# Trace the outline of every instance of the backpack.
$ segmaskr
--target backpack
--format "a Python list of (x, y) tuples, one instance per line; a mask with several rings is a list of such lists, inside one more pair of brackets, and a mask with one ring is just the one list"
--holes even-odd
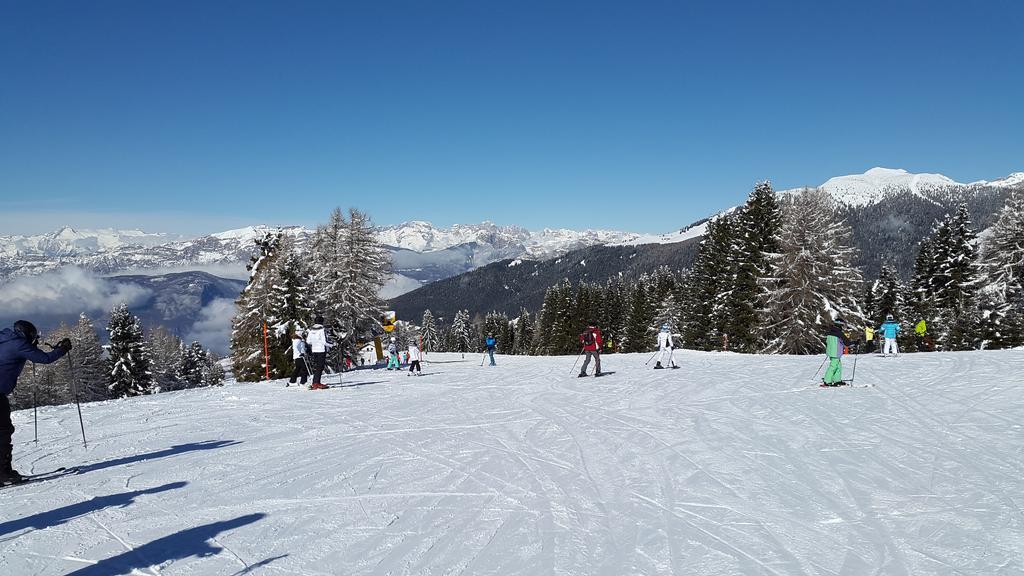
[(592, 330), (588, 330), (582, 334), (582, 341), (585, 346), (592, 346), (595, 342), (594, 333)]

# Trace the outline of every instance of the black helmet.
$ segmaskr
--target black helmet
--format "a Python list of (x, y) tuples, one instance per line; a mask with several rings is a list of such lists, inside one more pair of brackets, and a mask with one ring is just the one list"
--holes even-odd
[(841, 318), (838, 318), (834, 319), (834, 324), (839, 325), (843, 325), (844, 323), (843, 319)]
[(38, 330), (31, 322), (24, 320), (19, 320), (14, 323), (13, 329), (15, 333), (28, 341), (33, 345), (37, 344), (39, 337)]
[(324, 317), (320, 315), (319, 315), (315, 317), (314, 322), (317, 324), (321, 324), (321, 326), (324, 322)]

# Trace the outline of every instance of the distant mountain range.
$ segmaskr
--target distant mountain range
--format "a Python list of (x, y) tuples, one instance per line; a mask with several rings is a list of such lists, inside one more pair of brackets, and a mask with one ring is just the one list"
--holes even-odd
[[(714, 214), (669, 233), (658, 235), (599, 230), (574, 231), (561, 229), (532, 230), (486, 223), (439, 228), (421, 220), (378, 228), (378, 238), (391, 249), (395, 275), (384, 294), (405, 319), (418, 318), (426, 307), (445, 317), (460, 307), (476, 312), (503, 310), (514, 314), (522, 305), (534, 311), (539, 305), (546, 287), (562, 279), (601, 281), (616, 275), (634, 276), (663, 264), (679, 269), (690, 265), (708, 221)], [(193, 238), (131, 230), (77, 230), (69, 227), (47, 234), (28, 236), (0, 236), (0, 286), (73, 265), (108, 279), (115, 287), (106, 286), (107, 293), (118, 294), (116, 286), (134, 286), (148, 296), (133, 304), (145, 321), (167, 325), (184, 337), (195, 333), (217, 341), (216, 347), (223, 348), (227, 327), (217, 336), (215, 325), (231, 312), (226, 304), (237, 296), (255, 238), (277, 228), (266, 226), (254, 226)], [(932, 224), (958, 201), (967, 201), (978, 229), (988, 228), (1010, 192), (1024, 189), (1024, 172), (996, 180), (959, 183), (939, 174), (912, 174), (900, 169), (874, 168), (862, 174), (834, 177), (820, 186), (834, 201), (837, 213), (851, 225), (861, 255), (858, 263), (869, 277), (874, 276), (883, 261), (893, 262), (906, 275), (912, 266), (916, 245)], [(0, 303), (0, 324), (15, 316), (33, 290), (46, 291), (37, 282), (10, 292), (19, 296)], [(313, 231), (303, 227), (285, 227), (284, 232), (306, 239)], [(109, 294), (88, 293), (106, 307)], [(76, 315), (53, 313), (52, 317), (72, 321)], [(782, 196), (801, 189), (779, 191)]]
[[(17, 276), (34, 275), (71, 265), (102, 274), (129, 272), (148, 273), (189, 269), (208, 270), (221, 275), (245, 278), (244, 267), (253, 251), (253, 239), (277, 228), (260, 225), (194, 238), (185, 238), (169, 234), (151, 234), (136, 230), (77, 230), (67, 226), (53, 233), (30, 236), (0, 236), (0, 281)], [(407, 289), (464, 272), (501, 259), (523, 257), (541, 259), (554, 256), (589, 245), (630, 242), (643, 238), (640, 234), (616, 231), (549, 229), (535, 232), (514, 226), (499, 226), (489, 222), (440, 228), (426, 222), (414, 221), (378, 229), (379, 240), (391, 249), (396, 276), (392, 290)], [(285, 233), (307, 239), (313, 231), (300, 227), (284, 227)]]
[[(522, 306), (534, 312), (540, 307), (545, 289), (565, 278), (575, 282), (583, 280), (602, 282), (614, 276), (633, 277), (662, 265), (677, 269), (691, 266), (708, 220), (736, 208), (732, 207), (683, 228), (680, 232), (637, 242), (627, 242), (582, 248), (551, 259), (508, 259), (443, 280), (393, 298), (391, 304), (401, 318), (416, 321), (427, 308), (439, 317), (451, 318), (456, 310), (469, 309), (473, 314), (497, 311), (516, 314)], [(859, 257), (855, 262), (869, 278), (876, 277), (882, 263), (891, 263), (906, 276), (912, 269), (918, 243), (929, 231), (934, 222), (961, 201), (966, 202), (977, 230), (982, 231), (990, 226), (1011, 192), (1024, 189), (1024, 173), (1015, 173), (1005, 178), (964, 184), (936, 174), (914, 174), (898, 169), (874, 168), (862, 174), (836, 177), (818, 186), (831, 197), (837, 215), (851, 226)], [(806, 188), (779, 191), (780, 197), (800, 192)]]

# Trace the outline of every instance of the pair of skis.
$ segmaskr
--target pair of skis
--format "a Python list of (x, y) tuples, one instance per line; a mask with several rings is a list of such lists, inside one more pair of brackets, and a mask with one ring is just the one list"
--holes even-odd
[(66, 476), (77, 474), (79, 470), (77, 467), (69, 468), (61, 467), (51, 471), (37, 474), (23, 475), (21, 480), (16, 482), (6, 482), (0, 485), (3, 488), (18, 486), (60, 478)]

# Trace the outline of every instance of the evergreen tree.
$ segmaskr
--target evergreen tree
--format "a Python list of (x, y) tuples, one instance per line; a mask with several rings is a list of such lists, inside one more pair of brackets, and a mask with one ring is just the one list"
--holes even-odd
[(649, 281), (645, 274), (640, 279), (634, 286), (629, 301), (629, 310), (624, 333), (621, 339), (622, 352), (640, 352), (648, 350), (651, 344), (648, 338), (648, 330), (653, 322), (654, 310), (647, 296), (648, 291), (646, 287)]
[(763, 280), (771, 276), (771, 259), (779, 252), (778, 237), (782, 222), (781, 211), (770, 184), (766, 181), (756, 185), (736, 219), (736, 231), (730, 251), (731, 268), (735, 273), (732, 286), (725, 294), (725, 331), (729, 336), (730, 349), (740, 352), (754, 352), (760, 349), (767, 336), (765, 330), (768, 326), (763, 317), (768, 295)]
[(349, 209), (347, 221), (340, 209), (335, 208), (327, 225), (319, 226), (314, 236), (312, 251), (314, 273), (311, 284), (316, 297), (316, 310), (323, 315), (334, 340), (339, 343), (346, 354), (354, 355), (356, 339), (380, 334), (380, 319), (384, 310), (384, 303), (378, 294), (390, 276), (390, 255), (377, 239), (372, 223), (367, 215), (355, 209)]
[(453, 347), (452, 351), (464, 354), (470, 351), (473, 339), (473, 328), (468, 310), (462, 310), (457, 312), (453, 320), (452, 329), (452, 341)]
[(513, 343), (514, 341), (513, 353), (517, 355), (528, 355), (533, 353), (532, 345), (534, 338), (533, 334), (534, 330), (533, 321), (528, 311), (524, 307), (515, 321)]
[(110, 342), (108, 363), (110, 380), (109, 389), (112, 397), (121, 398), (158, 392), (160, 389), (154, 389), (153, 377), (150, 368), (150, 358), (139, 319), (129, 312), (126, 305), (122, 302), (112, 310), (107, 330)]
[(730, 259), (730, 252), (733, 246), (732, 233), (735, 216), (726, 214), (708, 222), (706, 233), (699, 246), (698, 252), (690, 276), (692, 280), (686, 299), (683, 305), (687, 312), (683, 327), (683, 341), (687, 347), (704, 350), (714, 350), (719, 349), (722, 337), (725, 332), (725, 297), (730, 289), (735, 276)]
[(440, 336), (433, 316), (430, 310), (426, 309), (423, 315), (421, 330), (421, 346), (423, 352), (428, 352), (439, 351), (440, 341)]
[(180, 364), (178, 371), (179, 377), (186, 386), (190, 388), (198, 387), (203, 385), (205, 373), (208, 369), (208, 361), (206, 352), (198, 341), (193, 341), (184, 351), (181, 357)]
[(768, 288), (766, 307), (769, 337), (763, 350), (772, 353), (809, 354), (822, 352), (822, 335), (836, 317), (843, 317), (850, 328), (863, 326), (864, 318), (855, 296), (862, 289), (862, 279), (859, 271), (851, 265), (855, 256), (849, 227), (836, 219), (825, 195), (816, 190), (789, 197), (784, 206), (778, 251), (768, 255), (773, 275), (764, 279), (762, 284)]
[(1009, 198), (985, 241), (983, 263), (986, 280), (982, 289), (983, 331), (982, 337), (984, 346), (990, 348), (1014, 347), (1024, 345), (1024, 192), (1017, 191)]
[[(283, 253), (281, 249), (283, 233), (279, 230), (255, 239), (256, 251), (247, 266), (250, 276), (246, 286), (236, 301), (237, 312), (232, 321), (231, 347), (233, 370), (238, 381), (257, 381), (265, 378), (267, 367), (265, 348), (270, 357), (269, 369), (271, 378), (280, 378), (290, 374), (292, 365), (287, 348), (281, 345), (277, 328), (293, 320), (281, 314), (278, 288), (283, 282), (278, 273), (282, 268), (277, 264)], [(265, 328), (268, 340), (273, 340), (273, 345), (265, 345), (264, 336)]]
[(933, 228), (933, 232), (922, 244), (916, 261), (913, 282), (913, 306), (919, 317), (927, 320), (936, 341), (943, 349), (958, 350), (977, 348), (980, 344), (979, 328), (982, 320), (976, 296), (981, 275), (976, 246), (976, 236), (972, 228), (966, 205), (961, 204), (955, 213), (947, 216)]
[(149, 329), (146, 334), (146, 341), (151, 357), (151, 367), (154, 383), (163, 391), (170, 391), (185, 388), (179, 377), (179, 371), (185, 349), (184, 345), (180, 338), (162, 326), (156, 326)]
[(627, 290), (624, 282), (620, 276), (608, 281), (601, 291), (599, 314), (599, 324), (607, 351), (610, 347), (613, 351), (618, 349), (625, 328), (627, 313)]
[(73, 348), (71, 357), (75, 365), (74, 373), (80, 397), (84, 401), (94, 401), (109, 399), (108, 380), (103, 348), (100, 344), (95, 328), (91, 320), (86, 314), (82, 313), (77, 324), (70, 329)]

